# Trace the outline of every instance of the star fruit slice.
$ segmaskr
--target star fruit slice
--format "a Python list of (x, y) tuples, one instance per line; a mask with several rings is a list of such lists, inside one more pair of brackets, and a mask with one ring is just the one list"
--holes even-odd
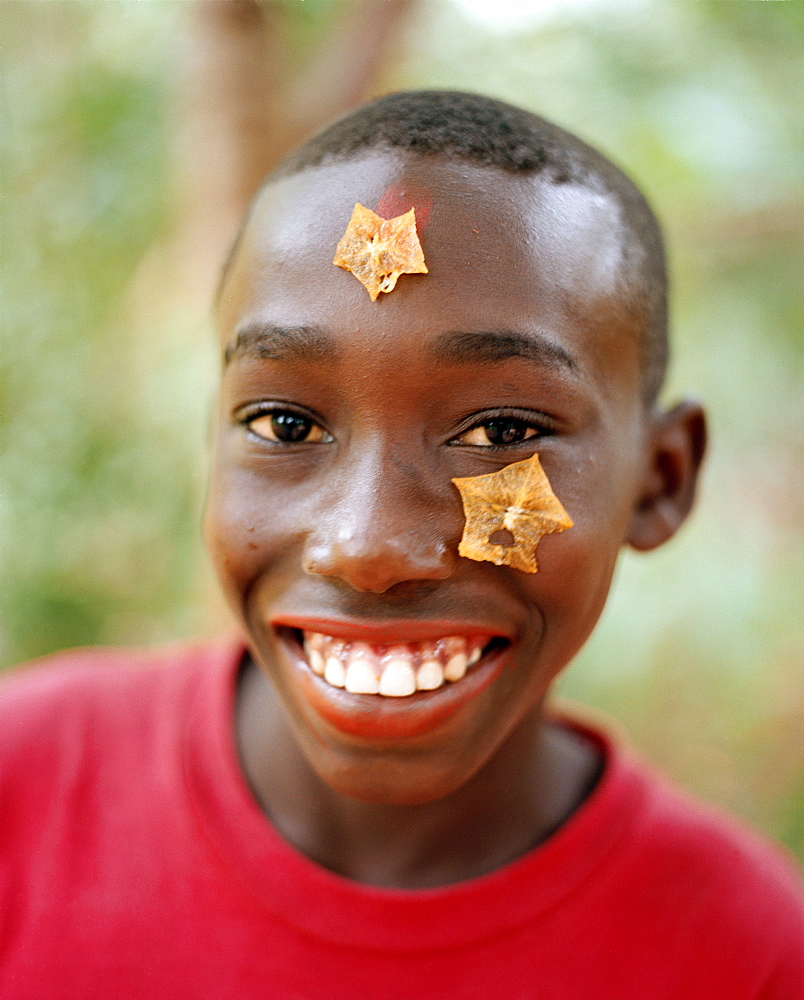
[[(534, 550), (545, 534), (562, 532), (572, 526), (573, 522), (553, 492), (536, 453), (530, 458), (510, 465), (494, 473), (473, 477), (451, 479), (460, 492), (466, 518), (463, 534), (459, 546), (459, 555), (478, 561), (489, 561), (497, 565), (509, 565), (524, 572), (533, 573), (538, 571)], [(507, 530), (514, 539), (511, 545), (497, 544), (489, 541), (496, 533)]]
[(357, 202), (346, 230), (337, 247), (333, 263), (353, 273), (368, 291), (372, 301), (376, 300), (380, 292), (391, 292), (401, 274), (427, 273), (423, 250), (417, 234), (414, 208), (393, 219), (386, 220)]

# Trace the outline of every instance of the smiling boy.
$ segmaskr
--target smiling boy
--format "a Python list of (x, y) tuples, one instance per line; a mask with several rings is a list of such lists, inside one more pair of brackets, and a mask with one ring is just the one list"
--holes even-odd
[[(690, 401), (666, 411), (656, 403), (666, 356), (665, 279), (661, 240), (654, 216), (630, 181), (581, 141), (524, 111), (475, 95), (429, 92), (387, 97), (336, 123), (284, 162), (256, 197), (228, 264), (217, 303), (224, 366), (205, 534), (213, 562), (246, 642), (142, 655), (82, 652), (8, 682), (3, 697), (3, 814), (0, 853), (0, 986), (15, 997), (401, 997), (790, 998), (801, 996), (801, 913), (786, 862), (745, 830), (681, 796), (605, 735), (545, 711), (550, 684), (588, 638), (602, 610), (620, 548), (654, 549), (670, 538), (689, 513), (705, 440), (704, 413)], [(454, 480), (488, 476), (534, 456), (572, 525), (538, 541), (538, 573), (458, 555), (467, 515)], [(413, 208), (427, 272), (405, 273), (375, 300), (333, 257), (357, 203), (393, 219)]]

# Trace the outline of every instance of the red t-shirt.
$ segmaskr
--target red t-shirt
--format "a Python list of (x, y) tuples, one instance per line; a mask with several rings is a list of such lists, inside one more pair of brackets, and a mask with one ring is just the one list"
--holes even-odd
[(488, 876), (432, 891), (394, 891), (358, 885), (318, 867), (281, 839), (256, 804), (239, 769), (233, 735), (233, 694), (242, 647), (230, 644), (140, 654), (83, 650), (6, 678), (0, 688), (0, 997), (20, 1000), (73, 998), (242, 1000), (249, 998), (340, 1000), (466, 1000), (470, 998), (638, 1000), (800, 1000), (804, 995), (802, 910), (796, 881), (782, 856), (741, 827), (684, 797), (598, 733), (588, 735), (600, 744), (607, 764), (599, 786), (570, 820), (540, 848)]

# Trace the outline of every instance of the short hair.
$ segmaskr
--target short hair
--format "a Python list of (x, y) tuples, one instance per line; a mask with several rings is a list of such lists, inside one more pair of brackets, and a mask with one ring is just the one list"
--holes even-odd
[[(524, 109), (479, 94), (441, 90), (395, 92), (365, 105), (330, 124), (285, 158), (266, 180), (259, 191), (275, 180), (329, 163), (352, 159), (368, 149), (395, 149), (423, 156), (448, 156), (515, 174), (538, 174), (552, 184), (574, 183), (611, 195), (617, 203), (626, 235), (620, 281), (629, 304), (642, 325), (643, 397), (652, 404), (664, 380), (668, 351), (667, 278), (662, 232), (655, 215), (636, 185), (608, 159), (571, 133)], [(224, 269), (222, 282), (235, 255), (249, 211)]]

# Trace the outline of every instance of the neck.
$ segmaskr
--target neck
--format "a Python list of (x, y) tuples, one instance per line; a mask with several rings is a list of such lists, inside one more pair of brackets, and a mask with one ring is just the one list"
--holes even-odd
[(566, 730), (543, 720), (540, 711), (519, 727), (469, 781), (445, 798), (412, 806), (359, 801), (344, 795), (324, 783), (307, 763), (290, 729), (283, 708), (269, 680), (250, 662), (240, 681), (236, 710), (236, 728), (240, 757), (245, 775), (260, 805), (284, 839), (321, 866), (357, 882), (393, 888), (414, 889), (445, 885), (486, 874), (526, 853), (555, 831), (574, 811), (592, 788), (600, 768), (595, 752), (585, 741)]

